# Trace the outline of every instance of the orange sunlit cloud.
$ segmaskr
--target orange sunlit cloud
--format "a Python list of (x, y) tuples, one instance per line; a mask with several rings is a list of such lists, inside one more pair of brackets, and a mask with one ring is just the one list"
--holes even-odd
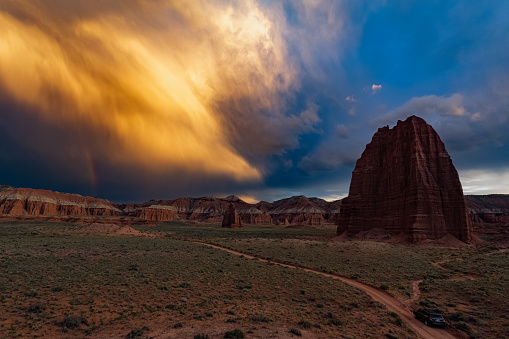
[[(249, 163), (235, 147), (224, 126), (229, 123), (216, 104), (232, 97), (256, 97), (260, 110), (277, 106), (278, 93), (286, 92), (295, 81), (295, 73), (287, 59), (286, 47), (276, 24), (251, 0), (235, 6), (175, 1), (125, 1), (125, 13), (106, 11), (89, 15), (65, 12), (66, 17), (59, 17), (58, 2), (21, 1), (0, 6), (0, 62), (1, 86), (17, 101), (30, 106), (47, 121), (57, 123), (63, 122), (76, 129), (86, 128), (113, 137), (116, 147), (109, 153), (115, 162), (174, 168), (216, 175), (226, 175), (240, 181), (261, 179), (263, 170)], [(135, 17), (130, 10), (137, 11)]]

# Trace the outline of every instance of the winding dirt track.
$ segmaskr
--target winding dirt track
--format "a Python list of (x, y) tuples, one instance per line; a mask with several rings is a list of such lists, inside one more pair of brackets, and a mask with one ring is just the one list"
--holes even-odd
[(219, 246), (201, 242), (195, 242), (195, 243), (207, 246), (250, 259), (256, 259), (263, 262), (268, 262), (285, 267), (298, 269), (343, 281), (344, 282), (367, 293), (372, 299), (385, 305), (389, 311), (397, 313), (405, 323), (409, 325), (420, 338), (429, 339), (443, 339), (455, 338), (454, 336), (442, 329), (429, 327), (414, 318), (413, 313), (401, 302), (397, 300), (387, 293), (367, 284), (340, 275), (327, 273), (310, 268), (278, 262), (273, 260), (268, 260)]

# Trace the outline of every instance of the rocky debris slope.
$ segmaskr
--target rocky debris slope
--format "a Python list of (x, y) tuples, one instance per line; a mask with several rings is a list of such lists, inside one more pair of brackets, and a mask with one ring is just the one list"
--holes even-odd
[(376, 228), (383, 229), (393, 234), (404, 234), (410, 242), (416, 242), (428, 239), (438, 239), (450, 234), (465, 242), (471, 242), (471, 223), (468, 217), (461, 185), (457, 172), (443, 143), (435, 130), (422, 119), (412, 115), (405, 122), (399, 121), (392, 130), (388, 126), (379, 128), (357, 162), (353, 173), (348, 197), (343, 199), (338, 224), (338, 235), (346, 231), (348, 236)]

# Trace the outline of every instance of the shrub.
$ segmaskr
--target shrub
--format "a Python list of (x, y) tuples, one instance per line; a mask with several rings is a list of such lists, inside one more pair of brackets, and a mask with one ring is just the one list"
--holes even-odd
[(61, 321), (56, 323), (56, 325), (64, 328), (65, 329), (73, 329), (77, 328), (81, 324), (88, 325), (88, 321), (85, 316), (81, 316), (68, 315)]
[(146, 326), (142, 327), (144, 328), (136, 328), (131, 330), (131, 332), (126, 335), (126, 338), (129, 339), (135, 339), (142, 338), (144, 332), (149, 330), (150, 329)]
[(180, 323), (176, 323), (174, 326), (174, 328), (182, 328), (183, 326), (183, 324), (179, 322)]
[(37, 295), (37, 291), (33, 289), (32, 290), (25, 292), (25, 295), (28, 297), (36, 297)]
[(302, 336), (302, 332), (300, 330), (296, 329), (292, 329), (288, 332), (291, 333), (297, 336)]
[(253, 316), (252, 319), (254, 321), (267, 323), (270, 322), (270, 319), (267, 317), (263, 315), (256, 315), (258, 316)]
[(306, 321), (300, 321), (298, 324), (304, 328), (307, 329), (311, 328), (311, 323), (310, 323)]
[(389, 312), (389, 315), (393, 317), (394, 319), (394, 323), (398, 326), (402, 327), (403, 326), (403, 322), (399, 315), (397, 313), (393, 312)]
[(459, 311), (457, 312), (452, 314), (447, 318), (450, 320), (456, 322), (461, 321), (465, 321), (465, 313), (461, 311)]
[(41, 313), (46, 309), (46, 305), (45, 305), (41, 303), (37, 303), (30, 305), (26, 310), (27, 312), (32, 313)]
[(234, 330), (226, 332), (223, 338), (234, 339), (243, 339), (245, 338), (245, 334), (239, 329), (234, 329)]
[(381, 284), (383, 285), (380, 285), (380, 289), (385, 290), (389, 290), (389, 285), (385, 284)]
[(207, 334), (199, 333), (201, 334), (196, 334), (194, 337), (194, 339), (209, 339), (209, 338), (208, 334)]
[(329, 322), (329, 324), (336, 326), (342, 326), (344, 323), (338, 319), (331, 319)]
[(454, 325), (458, 329), (467, 333), (470, 333), (471, 331), (471, 327), (463, 321), (460, 321)]

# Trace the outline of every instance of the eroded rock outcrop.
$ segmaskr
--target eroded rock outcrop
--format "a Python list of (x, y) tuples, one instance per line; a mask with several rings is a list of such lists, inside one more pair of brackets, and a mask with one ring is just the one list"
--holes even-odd
[(472, 221), (484, 224), (505, 224), (509, 225), (509, 194), (492, 194), (490, 195), (469, 195), (465, 196), (467, 207)]
[[(269, 212), (275, 224), (280, 225), (298, 224), (303, 225), (316, 226), (325, 223), (325, 216), (327, 215), (327, 211), (311, 200), (316, 198), (308, 198), (304, 196), (295, 196), (290, 198), (279, 200), (272, 203)], [(317, 199), (322, 201), (326, 203), (326, 201), (321, 199)]]
[(83, 196), (76, 194), (72, 194), (56, 192), (46, 190), (23, 188), (15, 188), (3, 185), (0, 189), (0, 214), (15, 216), (99, 216), (120, 216), (122, 211), (106, 200)]
[(392, 130), (387, 126), (379, 129), (375, 134), (358, 161), (353, 172), (349, 196), (342, 201), (337, 233), (341, 234), (346, 231), (349, 236), (376, 228), (383, 229), (393, 234), (404, 234), (412, 243), (427, 239), (439, 239), (450, 233), (463, 242), (471, 242), (471, 225), (465, 205), (461, 184), (457, 173), (443, 143), (435, 130), (422, 119), (412, 115), (405, 122), (399, 121)]
[(240, 217), (237, 213), (233, 204), (231, 202), (223, 218), (222, 225), (222, 227), (233, 228), (238, 228), (242, 226)]

